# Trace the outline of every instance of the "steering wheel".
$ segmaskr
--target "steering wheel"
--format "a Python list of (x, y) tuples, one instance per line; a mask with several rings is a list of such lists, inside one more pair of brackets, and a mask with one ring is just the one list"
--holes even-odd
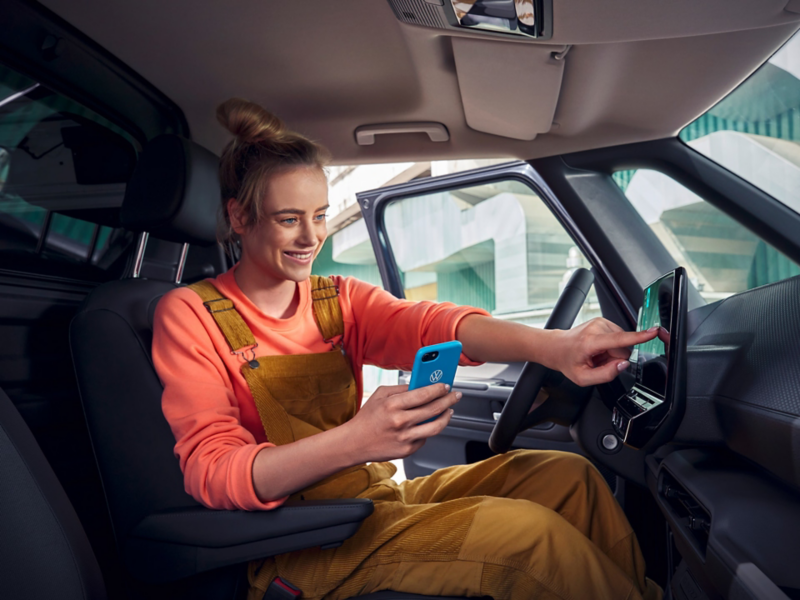
[[(526, 362), (517, 381), (506, 402), (490, 436), (489, 445), (492, 451), (499, 454), (506, 453), (519, 433), (532, 426), (550, 420), (568, 422), (570, 414), (574, 414), (573, 407), (565, 405), (557, 397), (541, 403), (531, 411), (532, 406), (543, 386), (553, 380), (553, 371), (539, 364)], [(594, 280), (593, 274), (586, 269), (580, 268), (573, 273), (558, 299), (545, 325), (545, 329), (558, 329), (565, 330), (571, 328), (585, 300)]]

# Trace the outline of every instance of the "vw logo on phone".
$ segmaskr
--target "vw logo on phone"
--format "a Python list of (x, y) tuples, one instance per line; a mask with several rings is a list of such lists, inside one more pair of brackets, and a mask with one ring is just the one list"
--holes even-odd
[(433, 371), (430, 377), (430, 381), (431, 383), (435, 383), (439, 381), (443, 376), (443, 372), (440, 370), (437, 370)]

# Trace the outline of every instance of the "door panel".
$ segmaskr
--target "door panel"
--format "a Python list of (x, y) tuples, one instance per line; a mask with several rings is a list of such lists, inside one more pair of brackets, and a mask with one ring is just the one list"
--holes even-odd
[[(488, 441), (496, 420), (511, 392), (515, 380), (522, 368), (521, 364), (505, 365), (484, 365), (488, 367), (504, 367), (503, 373), (508, 379), (495, 378), (479, 379), (474, 377), (468, 380), (458, 378), (461, 373), (482, 367), (460, 367), (453, 388), (463, 394), (462, 399), (454, 408), (455, 412), (448, 427), (439, 435), (429, 439), (419, 451), (404, 460), (404, 468), (408, 478), (427, 475), (438, 469), (456, 464), (467, 464), (491, 456)], [(580, 453), (578, 446), (574, 443), (567, 427), (545, 422), (522, 433), (516, 439), (515, 448), (560, 450)], [(408, 383), (410, 372), (401, 372), (399, 382)]]
[[(539, 327), (543, 326), (565, 282), (577, 266), (593, 268), (604, 296), (604, 307), (610, 299), (625, 319), (631, 313), (618, 288), (565, 211), (528, 163), (515, 162), (447, 176), (415, 181), (359, 194), (358, 198), (368, 233), (385, 289), (397, 296), (417, 300), (447, 301), (482, 308), (494, 316)], [(448, 427), (439, 436), (429, 439), (423, 448), (404, 461), (407, 477), (416, 477), (450, 465), (470, 463), (492, 455), (487, 443), (495, 421), (520, 373), (522, 365), (488, 364), (477, 367), (459, 367), (454, 387), (464, 394)], [(514, 447), (580, 452), (567, 427), (545, 423), (518, 436)], [(578, 319), (578, 323), (602, 314), (597, 296), (592, 292)], [(340, 257), (364, 251), (355, 245), (356, 236), (341, 235), (354, 241), (352, 251), (343, 244), (334, 249)], [(406, 381), (411, 373), (401, 373), (400, 382)]]

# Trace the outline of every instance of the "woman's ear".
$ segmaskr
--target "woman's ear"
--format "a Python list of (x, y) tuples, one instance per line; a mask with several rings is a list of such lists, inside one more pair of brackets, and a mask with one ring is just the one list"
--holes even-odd
[(245, 221), (241, 205), (239, 203), (236, 198), (230, 198), (227, 202), (226, 208), (233, 231), (241, 236), (244, 232), (245, 228)]

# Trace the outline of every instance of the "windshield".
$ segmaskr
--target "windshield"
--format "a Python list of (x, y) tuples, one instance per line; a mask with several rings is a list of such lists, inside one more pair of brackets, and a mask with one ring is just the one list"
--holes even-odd
[(776, 53), (743, 83), (708, 111), (681, 131), (680, 138), (693, 148), (758, 187), (796, 212), (800, 212), (800, 32), (798, 32)]

